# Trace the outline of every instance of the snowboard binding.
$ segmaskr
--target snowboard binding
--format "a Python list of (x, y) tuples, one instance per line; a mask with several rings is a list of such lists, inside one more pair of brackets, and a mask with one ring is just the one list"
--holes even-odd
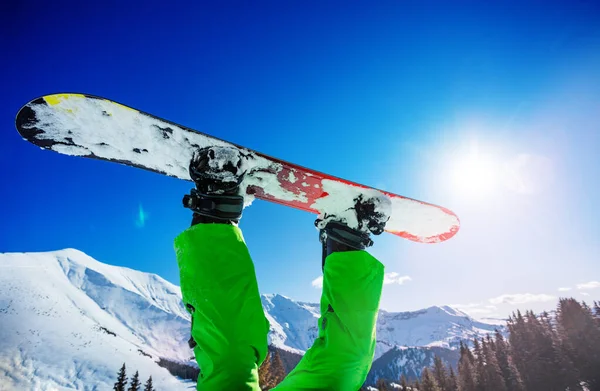
[[(360, 195), (354, 201), (354, 206), (348, 209), (342, 214), (336, 215), (324, 213), (316, 219), (315, 225), (319, 230), (319, 238), (323, 246), (322, 266), (324, 267), (326, 257), (334, 252), (363, 250), (373, 245), (371, 234), (375, 235), (379, 235), (384, 232), (386, 224), (390, 217), (391, 204), (388, 198), (384, 196), (378, 197), (367, 197)], [(349, 221), (354, 221), (354, 216), (356, 219), (356, 223), (349, 223)]]
[(183, 197), (183, 206), (190, 209), (194, 212), (193, 225), (200, 223), (212, 223), (237, 224), (241, 217), (245, 198), (239, 194), (240, 186), (245, 175), (245, 171), (243, 166), (244, 156), (239, 150), (228, 147), (211, 146), (203, 148), (195, 152), (189, 166), (189, 174), (197, 187)]

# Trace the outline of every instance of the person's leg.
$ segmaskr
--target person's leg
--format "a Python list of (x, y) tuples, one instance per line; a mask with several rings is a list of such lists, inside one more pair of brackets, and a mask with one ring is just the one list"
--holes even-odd
[[(384, 197), (375, 197), (367, 199), (359, 198), (355, 200), (355, 205), (348, 208), (339, 208), (347, 215), (323, 215), (317, 221), (317, 225), (320, 230), (320, 238), (323, 244), (323, 289), (320, 308), (319, 333), (318, 337), (297, 366), (274, 390), (278, 391), (328, 390), (345, 391), (355, 391), (362, 387), (372, 363), (376, 341), (376, 323), (384, 276), (384, 266), (364, 249), (373, 244), (369, 234), (381, 234), (389, 217), (389, 201)], [(347, 221), (357, 221), (356, 225), (350, 226)]]
[(205, 391), (238, 390), (260, 391), (258, 383), (258, 368), (267, 355), (267, 335), (270, 327), (264, 315), (260, 298), (253, 264), (239, 228), (232, 225), (220, 224), (197, 224), (185, 231), (176, 238), (175, 242), (183, 300), (192, 315), (192, 337), (196, 344), (194, 351), (197, 362), (201, 370), (201, 375), (198, 379), (197, 389)]
[(267, 335), (270, 327), (263, 311), (253, 264), (237, 223), (241, 217), (243, 206), (243, 197), (238, 194), (242, 176), (239, 156), (231, 149), (208, 148), (199, 151), (190, 164), (190, 176), (197, 186), (184, 199), (184, 205), (194, 212), (192, 226), (177, 237), (175, 243), (183, 300), (192, 317), (192, 337), (191, 342), (201, 373), (197, 383), (197, 390), (208, 391), (236, 390), (247, 391), (259, 391), (258, 368), (267, 355)]
[(375, 346), (375, 327), (383, 282), (384, 266), (366, 251), (333, 252), (327, 257), (324, 268), (323, 289), (321, 301), (321, 317), (319, 321), (319, 334), (313, 345), (306, 353), (296, 368), (273, 390), (280, 391), (325, 390), (348, 391), (357, 391), (365, 381), (373, 359)]

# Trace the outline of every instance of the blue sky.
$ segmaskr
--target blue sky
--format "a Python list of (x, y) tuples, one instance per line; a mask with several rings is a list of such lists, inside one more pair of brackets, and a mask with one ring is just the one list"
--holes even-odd
[[(382, 304), (388, 310), (416, 309), (435, 304), (455, 304), (477, 316), (504, 316), (511, 308), (552, 308), (557, 296), (568, 294), (581, 299), (600, 299), (600, 244), (600, 186), (600, 9), (594, 1), (562, 2), (452, 2), (444, 1), (310, 2), (288, 1), (164, 3), (158, 2), (49, 3), (38, 1), (25, 5), (15, 1), (1, 13), (3, 104), (0, 109), (2, 185), (0, 251), (45, 251), (73, 246), (101, 261), (156, 273), (177, 284), (178, 274), (171, 242), (189, 224), (190, 214), (179, 205), (190, 183), (122, 166), (42, 151), (18, 138), (13, 119), (21, 105), (38, 96), (58, 92), (80, 92), (103, 96), (250, 148), (341, 177), (448, 207), (460, 216), (463, 228), (452, 241), (436, 245), (415, 244), (386, 234), (378, 238), (372, 251), (386, 266), (388, 277)], [(320, 291), (311, 284), (320, 274), (320, 250), (312, 215), (259, 201), (246, 210), (241, 225), (255, 261), (261, 291), (281, 293), (296, 299), (317, 301)]]

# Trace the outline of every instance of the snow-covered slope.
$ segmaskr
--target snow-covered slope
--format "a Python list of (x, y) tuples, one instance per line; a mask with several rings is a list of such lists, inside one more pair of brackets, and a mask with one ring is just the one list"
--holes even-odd
[(384, 311), (380, 311), (377, 324), (378, 353), (382, 354), (394, 346), (433, 346), (451, 348), (457, 348), (461, 340), (471, 340), (476, 336), (482, 336), (494, 331), (499, 326), (476, 321), (463, 312), (447, 306), (435, 306), (423, 310), (410, 312), (399, 312), (393, 313)]
[[(494, 331), (497, 326), (476, 321), (463, 312), (447, 306), (440, 307), (436, 306), (422, 310), (410, 312), (394, 312), (380, 311), (377, 324), (377, 345), (375, 359), (380, 357), (395, 346), (431, 346), (451, 348), (456, 348), (461, 340), (470, 340), (475, 336), (481, 336)], [(295, 351), (306, 351), (318, 334), (319, 304), (297, 302), (282, 295), (263, 295), (263, 304), (271, 325), (270, 343), (280, 348)]]
[(185, 390), (191, 386), (177, 379), (154, 362), (160, 357), (183, 361), (191, 355), (186, 343), (189, 331), (189, 318), (182, 305), (180, 291), (178, 287), (155, 275), (103, 264), (76, 250), (69, 249), (50, 253), (0, 254), (0, 390), (111, 389), (118, 369), (126, 361), (130, 372), (138, 370), (143, 381), (151, 376), (158, 389)]
[(284, 296), (276, 294), (263, 294), (261, 297), (266, 316), (270, 323), (269, 343), (281, 349), (303, 354), (312, 344), (318, 335), (318, 320), (320, 316), (319, 304), (297, 302)]
[[(137, 369), (142, 380), (151, 375), (158, 389), (181, 390), (190, 388), (191, 384), (179, 380), (155, 363), (160, 358), (189, 364), (192, 352), (187, 345), (190, 327), (190, 319), (182, 304), (180, 288), (156, 275), (104, 264), (77, 250), (68, 249), (49, 253), (9, 253), (0, 255), (0, 390), (17, 390), (94, 389), (111, 389), (119, 366), (126, 361), (130, 374)], [(418, 368), (430, 359), (432, 348), (453, 347), (461, 340), (492, 331), (495, 326), (475, 321), (463, 313), (448, 307), (432, 307), (421, 311), (396, 313), (381, 311), (377, 326), (378, 339), (376, 359), (381, 357), (388, 364), (373, 365), (384, 373), (400, 363), (407, 368)], [(262, 295), (263, 308), (271, 324), (270, 343), (279, 349), (301, 354), (309, 348), (318, 334), (319, 304), (295, 301), (280, 295)], [(404, 351), (407, 346), (420, 348)]]

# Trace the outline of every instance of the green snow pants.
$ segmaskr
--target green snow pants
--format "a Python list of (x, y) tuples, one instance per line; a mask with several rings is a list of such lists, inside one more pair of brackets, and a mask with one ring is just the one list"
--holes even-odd
[[(174, 241), (179, 268), (183, 300), (192, 314), (192, 336), (198, 345), (193, 349), (201, 372), (196, 389), (203, 391), (259, 391), (258, 369), (267, 354), (269, 324), (263, 312), (253, 264), (239, 227), (222, 224), (196, 224), (180, 234)], [(297, 366), (274, 391), (326, 390), (355, 391), (361, 387), (371, 366), (375, 347), (375, 326), (383, 282), (384, 266), (365, 251), (336, 252), (328, 256), (324, 267), (323, 290), (320, 305), (319, 336)]]

